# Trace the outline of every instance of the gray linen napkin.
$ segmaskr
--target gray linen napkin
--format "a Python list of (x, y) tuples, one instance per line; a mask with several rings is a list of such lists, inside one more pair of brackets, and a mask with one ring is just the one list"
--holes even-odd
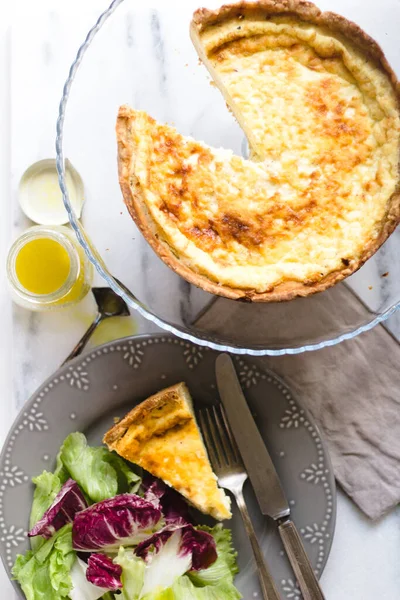
[[(274, 357), (251, 358), (256, 362), (269, 368), (283, 378), (310, 411), (323, 431), (329, 447), (336, 478), (345, 491), (370, 519), (377, 519), (400, 501), (400, 344), (380, 325), (356, 338), (322, 350), (293, 355)], [(275, 311), (271, 313), (266, 306), (261, 306), (257, 312), (259, 318), (254, 319), (254, 307), (250, 313), (248, 305), (225, 300), (220, 298), (195, 323), (201, 329), (226, 335), (244, 326), (250, 335), (262, 332), (267, 339), (275, 336), (281, 326)], [(315, 295), (311, 313), (307, 308), (307, 301), (296, 307), (289, 319), (305, 319), (317, 323), (320, 318), (330, 319), (333, 329), (339, 313), (343, 315), (343, 302), (350, 320), (367, 310), (345, 285), (337, 285), (328, 295)]]

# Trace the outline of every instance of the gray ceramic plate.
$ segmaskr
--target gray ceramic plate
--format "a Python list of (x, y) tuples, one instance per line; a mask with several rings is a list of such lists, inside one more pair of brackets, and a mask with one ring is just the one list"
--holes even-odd
[[(100, 444), (102, 434), (113, 424), (113, 417), (123, 415), (136, 403), (162, 388), (182, 380), (186, 381), (198, 407), (218, 400), (214, 372), (215, 352), (163, 334), (128, 338), (102, 346), (68, 364), (51, 377), (30, 399), (14, 424), (4, 446), (0, 460), (0, 552), (8, 574), (17, 553), (27, 550), (26, 532), (32, 497), (31, 477), (54, 466), (54, 459), (63, 440), (70, 432), (78, 430), (87, 434), (90, 443)], [(315, 424), (281, 380), (240, 357), (235, 359), (243, 388), (259, 427), (270, 451), (293, 511), (293, 517), (299, 529), (316, 572), (320, 576), (329, 554), (335, 525), (335, 483), (327, 451)], [(246, 492), (252, 517), (266, 557), (284, 598), (301, 598), (273, 523), (261, 515), (249, 485)], [(234, 511), (232, 527), (240, 568), (237, 585), (246, 598), (261, 597), (251, 551), (239, 515)]]

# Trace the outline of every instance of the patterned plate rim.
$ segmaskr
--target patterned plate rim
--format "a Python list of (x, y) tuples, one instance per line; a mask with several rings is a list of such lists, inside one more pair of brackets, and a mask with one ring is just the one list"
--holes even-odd
[[(254, 358), (237, 355), (232, 355), (234, 362), (240, 367), (244, 367), (246, 375), (241, 381), (244, 390), (255, 382), (254, 377), (265, 377), (282, 391), (289, 401), (289, 406), (286, 410), (280, 424), (281, 428), (293, 427), (297, 428), (303, 426), (307, 428), (316, 447), (319, 460), (324, 458), (326, 463), (322, 482), (330, 513), (329, 517), (332, 535), (325, 539), (325, 548), (317, 563), (317, 576), (321, 576), (328, 560), (332, 546), (336, 525), (337, 504), (336, 497), (336, 486), (332, 463), (325, 439), (314, 419), (295, 394), (282, 378), (267, 367), (260, 364), (260, 358), (255, 363)], [(197, 348), (199, 352), (217, 352), (208, 347), (199, 346), (175, 336), (163, 333), (133, 335), (111, 341), (91, 349), (76, 357), (58, 369), (41, 384), (25, 403), (14, 420), (5, 439), (0, 455), (0, 479), (9, 468), (9, 459), (16, 436), (16, 432), (21, 431), (21, 423), (24, 419), (25, 414), (34, 411), (39, 398), (44, 397), (44, 393), (53, 387), (53, 382), (61, 378), (73, 370), (74, 366), (81, 366), (89, 357), (94, 360), (98, 356), (106, 354), (120, 344), (139, 345), (156, 343), (170, 343), (180, 345), (188, 348)], [(315, 525), (300, 530), (301, 535), (313, 543), (319, 540), (324, 530)], [(10, 566), (7, 561), (7, 554), (1, 545), (0, 550), (1, 559), (6, 572), (19, 597), (24, 598), (18, 583), (10, 577)], [(301, 473), (301, 478), (307, 481), (312, 481), (319, 477), (319, 466), (313, 463)], [(297, 588), (293, 581), (289, 579), (286, 590), (288, 599), (292, 594), (297, 592)], [(6, 534), (3, 515), (0, 515), (0, 541), (4, 542)], [(6, 485), (0, 483), (0, 513)], [(10, 531), (11, 537), (19, 533)], [(193, 361), (194, 353), (189, 353)], [(296, 406), (301, 410), (296, 413)], [(189, 369), (195, 366), (189, 364)], [(11, 542), (7, 550), (12, 547)]]

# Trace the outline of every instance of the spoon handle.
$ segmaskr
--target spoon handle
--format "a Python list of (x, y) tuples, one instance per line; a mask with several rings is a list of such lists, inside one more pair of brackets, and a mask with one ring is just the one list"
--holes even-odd
[(100, 313), (98, 313), (95, 319), (88, 329), (74, 348), (64, 361), (61, 366), (65, 365), (69, 361), (77, 356), (81, 353), (95, 330), (102, 320), (104, 316)]

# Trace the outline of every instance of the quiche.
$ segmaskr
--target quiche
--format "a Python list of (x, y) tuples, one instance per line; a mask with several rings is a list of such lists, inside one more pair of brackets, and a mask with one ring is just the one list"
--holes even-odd
[(191, 37), (200, 56), (247, 137), (252, 153), (248, 161), (225, 149), (217, 149), (179, 134), (174, 128), (155, 122), (148, 114), (121, 106), (117, 121), (119, 177), (124, 200), (133, 218), (158, 255), (182, 277), (214, 294), (250, 301), (280, 301), (324, 290), (357, 270), (382, 244), (398, 224), (400, 212), (399, 163), (400, 146), (399, 85), (379, 46), (353, 23), (334, 13), (323, 13), (312, 4), (298, 0), (264, 0), (224, 6), (216, 11), (201, 9), (195, 13), (191, 25)]
[(205, 514), (209, 514), (218, 520), (231, 519), (230, 499), (217, 485), (217, 479), (211, 467), (199, 428), (194, 414), (191, 396), (185, 383), (179, 383), (157, 393), (135, 407), (118, 423), (106, 433), (103, 440), (111, 451), (115, 451), (125, 459), (138, 465), (181, 493), (192, 505)]

